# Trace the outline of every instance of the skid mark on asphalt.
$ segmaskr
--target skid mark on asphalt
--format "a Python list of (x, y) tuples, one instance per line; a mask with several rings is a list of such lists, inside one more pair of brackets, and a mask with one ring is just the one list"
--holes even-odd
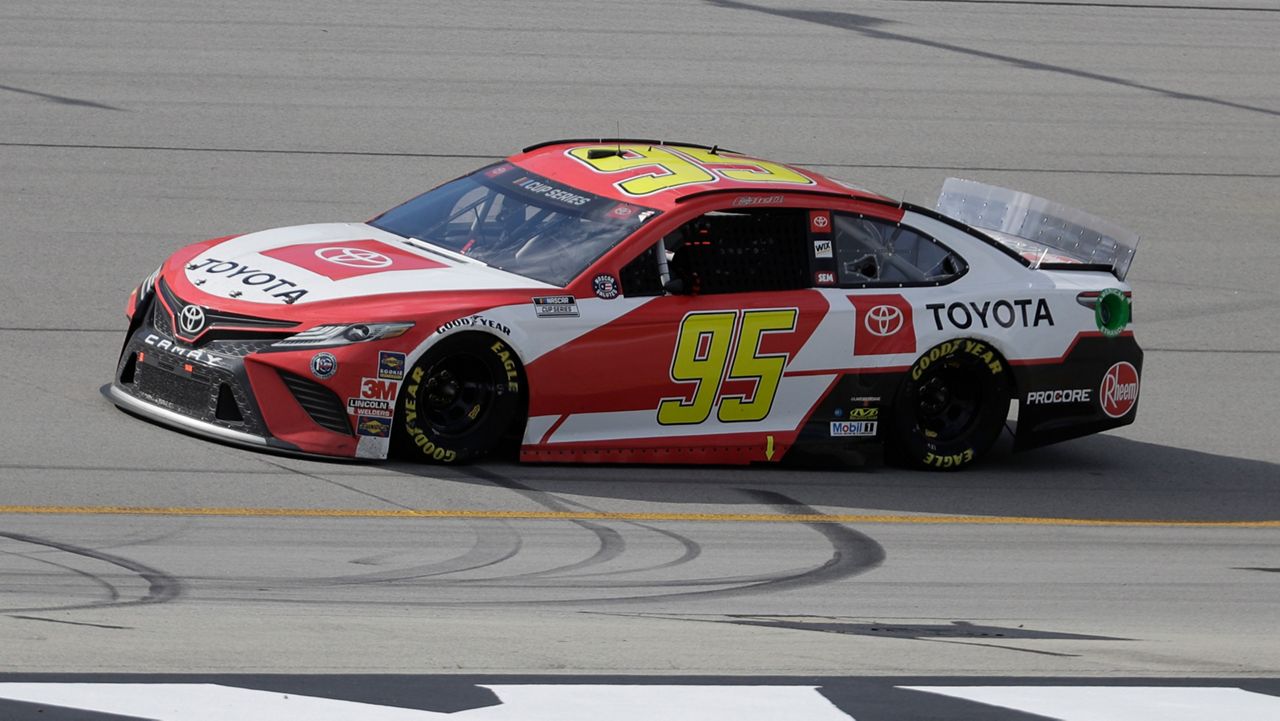
[(1011, 525), (1097, 527), (1218, 528), (1256, 529), (1280, 528), (1280, 520), (1224, 521), (1207, 521), (1168, 519), (1104, 519), (1004, 516), (863, 514), (705, 513), (567, 511), (452, 509), (364, 509), (306, 508), (93, 506), (0, 505), (0, 515), (82, 515), (313, 518), (537, 520), (591, 520), (748, 523), (860, 523), (902, 525)]
[(121, 600), (115, 586), (96, 576), (55, 563), (79, 575), (87, 575), (110, 588), (108, 600), (90, 603), (72, 604), (60, 604), (48, 606), (0, 609), (0, 612), (45, 612), (60, 610), (94, 609), (165, 603), (178, 598), (182, 592), (182, 585), (178, 579), (162, 571), (123, 557), (91, 549), (18, 533), (0, 532), (0, 536), (17, 542), (40, 546), (122, 568), (134, 574), (147, 583), (147, 593), (135, 599)]

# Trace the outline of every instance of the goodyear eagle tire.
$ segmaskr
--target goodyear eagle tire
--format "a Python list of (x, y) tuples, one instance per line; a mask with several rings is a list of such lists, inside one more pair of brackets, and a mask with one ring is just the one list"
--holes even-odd
[(496, 337), (480, 334), (465, 334), (444, 339), (421, 357), (407, 375), (398, 411), (400, 420), (395, 438), (397, 450), (406, 458), (442, 463), (462, 462), (482, 456), (496, 449), (520, 411), (525, 378), (523, 368), (511, 347)]
[(911, 466), (945, 470), (955, 470), (971, 465), (986, 453), (996, 441), (1007, 419), (1011, 394), (1008, 368), (1003, 358), (985, 342), (967, 339), (958, 339), (939, 344), (920, 356), (907, 374), (894, 405), (890, 458)]

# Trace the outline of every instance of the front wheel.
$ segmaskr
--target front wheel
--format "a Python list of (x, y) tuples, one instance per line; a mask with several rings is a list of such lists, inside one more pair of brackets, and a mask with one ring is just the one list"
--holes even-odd
[(503, 341), (489, 335), (466, 334), (445, 339), (422, 356), (409, 372), (398, 410), (400, 421), (396, 439), (397, 449), (407, 457), (442, 463), (462, 462), (482, 456), (496, 449), (520, 411), (520, 397), (525, 381), (523, 369), (513, 350)]
[(891, 457), (908, 465), (933, 469), (952, 470), (969, 466), (986, 453), (996, 441), (1007, 419), (1010, 402), (1009, 372), (1005, 361), (987, 344), (975, 340), (960, 339), (941, 343), (922, 355), (908, 372), (894, 405), (890, 443)]

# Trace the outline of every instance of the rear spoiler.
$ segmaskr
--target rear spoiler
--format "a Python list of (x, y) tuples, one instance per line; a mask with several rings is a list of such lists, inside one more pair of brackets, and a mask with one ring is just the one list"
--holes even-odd
[(1104, 219), (1030, 194), (964, 179), (947, 178), (935, 208), (942, 215), (983, 231), (1017, 254), (1032, 268), (1052, 269), (1109, 270), (1120, 280), (1125, 280), (1141, 236)]

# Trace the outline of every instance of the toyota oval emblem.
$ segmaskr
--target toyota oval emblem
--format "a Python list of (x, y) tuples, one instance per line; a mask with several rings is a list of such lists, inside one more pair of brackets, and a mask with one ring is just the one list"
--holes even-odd
[(334, 247), (327, 247), (315, 251), (315, 255), (320, 259), (342, 266), (365, 269), (390, 267), (393, 262), (391, 258), (378, 252), (360, 248)]
[(864, 326), (868, 332), (875, 336), (883, 337), (896, 334), (903, 327), (904, 319), (901, 309), (888, 305), (878, 305), (871, 308), (864, 317)]
[(181, 311), (179, 317), (179, 325), (184, 334), (188, 336), (193, 336), (201, 332), (204, 328), (206, 321), (205, 311), (200, 306), (194, 305), (186, 305)]

